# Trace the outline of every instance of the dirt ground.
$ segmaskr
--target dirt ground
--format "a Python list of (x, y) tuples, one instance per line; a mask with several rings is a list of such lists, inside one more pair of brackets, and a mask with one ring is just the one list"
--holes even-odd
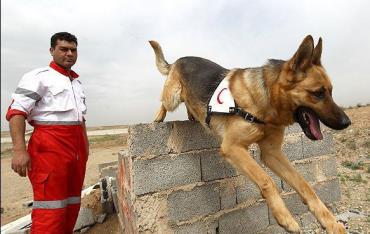
[[(333, 131), (334, 135), (338, 174), (340, 181), (342, 196), (341, 201), (336, 204), (335, 212), (338, 214), (348, 211), (354, 211), (362, 214), (362, 217), (354, 218), (350, 219), (348, 225), (348, 233), (370, 233), (370, 146), (370, 106), (345, 109), (352, 121), (352, 125), (344, 131)], [(31, 209), (21, 206), (25, 202), (31, 200), (30, 186), (27, 179), (21, 178), (14, 174), (10, 169), (10, 157), (1, 158), (1, 207), (5, 210), (1, 215), (1, 223), (2, 225), (29, 213)], [(115, 143), (106, 143), (113, 140), (111, 139), (106, 140), (104, 144), (98, 141), (92, 144), (91, 154), (89, 159), (87, 173), (85, 182), (86, 186), (95, 183), (98, 177), (98, 173), (97, 164), (105, 162), (109, 162), (117, 159), (117, 152), (122, 149), (121, 139)], [(103, 224), (96, 224), (86, 232), (90, 234), (109, 233), (118, 233), (119, 227), (117, 216), (111, 214)], [(321, 229), (316, 229), (309, 233), (321, 233)]]

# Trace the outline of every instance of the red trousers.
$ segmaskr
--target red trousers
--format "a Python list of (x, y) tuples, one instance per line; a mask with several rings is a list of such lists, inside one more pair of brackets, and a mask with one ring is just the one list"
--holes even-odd
[(31, 159), (31, 170), (27, 173), (33, 188), (34, 200), (32, 214), (32, 220), (31, 233), (40, 234), (46, 233), (61, 234), (72, 233), (79, 213), (81, 197), (81, 192), (85, 174), (87, 158), (87, 143), (84, 136), (84, 131), (82, 125), (39, 125), (34, 127), (34, 131), (29, 142), (28, 149)]

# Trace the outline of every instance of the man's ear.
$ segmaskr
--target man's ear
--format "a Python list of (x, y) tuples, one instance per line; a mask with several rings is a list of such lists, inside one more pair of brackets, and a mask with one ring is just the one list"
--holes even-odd
[(321, 62), (322, 46), (322, 38), (320, 37), (318, 42), (315, 48), (314, 49), (313, 55), (312, 58), (312, 64), (316, 65), (321, 66)]
[(49, 51), (51, 55), (53, 55), (54, 49), (55, 48), (50, 47)]
[(294, 55), (289, 61), (290, 68), (294, 71), (306, 71), (311, 65), (312, 67), (312, 58), (314, 47), (313, 39), (311, 35), (309, 35), (305, 37), (305, 38)]

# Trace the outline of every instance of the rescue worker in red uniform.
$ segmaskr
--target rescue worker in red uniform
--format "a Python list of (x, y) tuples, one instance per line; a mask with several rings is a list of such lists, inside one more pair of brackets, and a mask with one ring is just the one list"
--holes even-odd
[[(77, 74), (71, 69), (77, 59), (77, 38), (72, 34), (65, 32), (55, 33), (51, 38), (50, 53), (54, 59), (49, 66), (33, 70), (23, 76), (12, 96), (13, 101), (9, 107), (6, 117), (9, 122), (11, 135), (13, 142), (13, 148), (12, 169), (22, 177), (28, 176), (32, 185), (34, 198), (32, 213), (32, 220), (31, 233), (48, 233), (59, 234), (72, 233), (79, 213), (82, 189), (88, 155), (88, 142), (85, 125), (85, 117), (86, 112), (85, 95)], [(25, 119), (34, 127), (27, 149), (25, 142)]]

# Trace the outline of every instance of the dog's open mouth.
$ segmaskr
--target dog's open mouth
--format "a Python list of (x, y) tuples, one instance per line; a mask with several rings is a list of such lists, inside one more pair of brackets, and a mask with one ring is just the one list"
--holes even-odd
[(312, 140), (322, 140), (323, 138), (322, 132), (321, 132), (319, 119), (317, 115), (312, 109), (305, 107), (298, 107), (294, 115), (295, 119), (300, 125), (303, 131), (308, 138)]

